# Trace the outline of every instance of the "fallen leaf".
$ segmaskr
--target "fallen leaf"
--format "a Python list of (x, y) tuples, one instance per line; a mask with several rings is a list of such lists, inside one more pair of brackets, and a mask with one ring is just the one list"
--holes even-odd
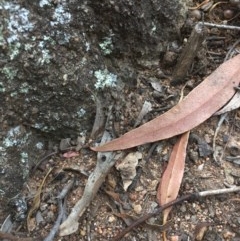
[(70, 151), (65, 153), (64, 152), (63, 157), (68, 158), (79, 156), (79, 153), (74, 151)]
[[(178, 140), (174, 146), (166, 169), (163, 174), (160, 184), (157, 191), (157, 199), (160, 206), (161, 206), (176, 199), (179, 191), (183, 176), (184, 172), (185, 161), (186, 153), (186, 149), (188, 142), (189, 135), (189, 131), (180, 136)], [(163, 211), (163, 225), (166, 224), (168, 216), (172, 208), (171, 206)]]
[(222, 64), (209, 76), (200, 84), (195, 88), (179, 103), (171, 109), (162, 115), (143, 125), (126, 133), (126, 134), (103, 145), (98, 147), (92, 147), (91, 149), (95, 151), (106, 151), (121, 150), (156, 141), (172, 137), (188, 131), (205, 121), (229, 101), (235, 93), (235, 88), (239, 86), (240, 80), (240, 53), (238, 55)]

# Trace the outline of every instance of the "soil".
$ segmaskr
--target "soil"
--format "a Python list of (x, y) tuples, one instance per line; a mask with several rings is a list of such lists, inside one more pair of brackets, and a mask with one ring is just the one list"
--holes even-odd
[[(115, 166), (111, 169), (105, 181), (85, 212), (79, 220), (80, 226), (76, 233), (62, 237), (57, 236), (52, 240), (64, 241), (111, 240), (134, 220), (154, 210), (158, 205), (156, 195), (158, 186), (176, 138), (166, 140), (145, 145), (128, 150), (125, 153), (138, 151), (142, 153), (142, 157), (137, 166), (137, 174), (129, 188), (125, 191), (120, 173)], [(141, 120), (141, 124), (150, 120), (174, 106), (179, 101), (183, 87), (186, 83), (183, 93), (186, 95), (217, 67), (223, 62), (231, 47), (236, 43), (236, 47), (230, 51), (230, 56), (240, 51), (240, 45), (236, 42), (238, 37), (238, 31), (215, 28), (206, 28), (205, 40), (198, 53), (184, 82), (172, 86), (171, 75), (176, 65), (176, 58), (179, 54), (177, 50), (169, 50), (160, 62), (158, 68), (139, 69), (136, 87), (125, 85), (120, 99), (112, 98), (114, 108), (111, 111), (110, 125), (115, 127), (111, 129), (118, 136), (132, 129), (145, 101), (151, 102), (152, 108)], [(74, 180), (73, 186), (66, 198), (66, 215), (68, 215), (75, 204), (82, 196), (88, 177), (95, 167), (97, 158), (96, 153), (86, 147), (93, 140), (87, 140), (85, 145), (76, 151), (77, 140), (71, 140), (72, 151), (63, 151), (48, 155), (33, 172), (23, 191), (22, 195), (27, 204), (28, 212), (36, 203), (36, 194), (41, 186), (40, 205), (28, 218), (28, 231), (26, 219), (14, 223), (14, 230), (18, 237), (29, 237), (33, 240), (43, 240), (53, 228), (59, 212), (57, 198), (56, 198), (69, 181)], [(217, 134), (215, 144), (213, 149), (214, 135), (219, 124), (220, 117), (215, 115), (199, 126), (192, 130), (188, 144), (185, 171), (178, 197), (182, 197), (187, 194), (201, 191), (226, 188), (235, 185), (240, 185), (240, 167), (239, 163), (240, 147), (240, 110), (235, 110), (228, 113)], [(165, 228), (168, 240), (240, 240), (240, 193), (232, 193), (230, 194), (218, 195), (181, 203), (173, 207), (167, 224)], [(122, 240), (162, 240), (162, 215), (147, 220), (148, 222), (128, 233)], [(233, 9), (235, 17), (239, 9), (228, 4), (218, 4), (211, 10), (206, 11), (205, 17), (208, 22), (223, 24), (225, 10)], [(182, 34), (181, 38), (188, 37), (195, 20), (189, 18)], [(238, 27), (240, 21), (238, 16), (228, 23)], [(19, 213), (26, 211), (23, 204), (14, 217), (20, 220)], [(109, 116), (109, 109), (105, 105), (105, 115)], [(75, 153), (76, 157), (64, 157)], [(213, 158), (213, 153), (217, 153), (217, 158)], [(152, 83), (157, 81), (157, 88)], [(51, 172), (46, 176), (50, 169), (53, 168)], [(188, 13), (192, 14), (192, 10)]]

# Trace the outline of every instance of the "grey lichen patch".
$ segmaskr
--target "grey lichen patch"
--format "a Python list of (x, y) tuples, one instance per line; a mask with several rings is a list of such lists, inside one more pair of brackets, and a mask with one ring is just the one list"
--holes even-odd
[(77, 116), (80, 118), (84, 116), (86, 112), (86, 110), (82, 108), (79, 108), (78, 112), (77, 110)]
[(115, 87), (117, 83), (117, 75), (114, 74), (110, 72), (106, 69), (102, 70), (98, 70), (94, 72), (94, 76), (95, 76), (97, 80), (94, 86), (95, 86), (96, 89), (104, 89), (106, 87)]
[(29, 91), (30, 87), (28, 83), (27, 82), (23, 82), (25, 83), (22, 83), (19, 89), (20, 94), (21, 93), (25, 93), (26, 95)]
[(70, 12), (68, 10), (66, 5), (66, 1), (64, 0), (62, 0), (57, 6), (54, 11), (53, 17), (54, 21), (51, 21), (51, 25), (54, 26), (60, 24), (68, 24), (71, 20), (72, 17)]
[(43, 142), (37, 142), (35, 146), (37, 149), (42, 150), (44, 146)]
[(47, 6), (52, 4), (48, 1), (50, 0), (40, 0), (39, 2), (39, 6), (42, 7)]
[(3, 26), (0, 26), (0, 46), (4, 46), (6, 43), (6, 42), (3, 35)]
[(41, 65), (44, 65), (46, 63), (50, 63), (51, 58), (52, 58), (50, 54), (50, 51), (47, 49), (42, 49), (41, 51), (41, 55), (43, 56), (39, 57), (39, 58), (37, 63)]
[(108, 55), (111, 54), (113, 47), (112, 41), (111, 37), (106, 37), (103, 42), (99, 44), (100, 47), (103, 52), (104, 55)]
[(16, 77), (18, 70), (13, 68), (14, 67), (9, 67), (5, 66), (1, 71), (6, 77), (7, 79), (12, 80)]
[(111, 30), (109, 36), (105, 37), (101, 43), (99, 43), (99, 45), (104, 55), (108, 55), (111, 54), (114, 46), (113, 45), (112, 38), (114, 35)]
[(5, 89), (3, 82), (0, 82), (0, 93), (4, 93), (6, 91), (6, 87)]
[(10, 129), (7, 134), (3, 141), (3, 143), (4, 147), (8, 148), (9, 147), (17, 146), (21, 146), (25, 144), (28, 140), (29, 135), (32, 133), (28, 132), (27, 134), (22, 126), (17, 126), (15, 127)]
[(9, 52), (10, 60), (12, 60), (19, 54), (21, 45), (18, 41), (16, 44), (10, 44), (9, 47)]
[[(0, 29), (0, 46), (4, 46), (8, 51), (8, 56), (10, 60), (11, 60), (15, 59), (16, 55), (17, 57), (21, 51), (22, 43), (24, 39), (28, 39), (30, 32), (32, 32), (34, 28), (34, 24), (30, 21), (30, 14), (29, 10), (12, 1), (2, 1), (0, 4), (0, 8), (4, 13), (4, 20), (3, 24)], [(7, 48), (5, 47), (8, 46)]]
[(26, 9), (15, 3), (11, 1), (5, 2), (7, 1), (3, 1), (1, 6), (0, 4), (0, 9), (8, 10), (9, 16), (7, 27), (9, 35), (7, 38), (7, 43), (12, 43), (19, 40), (20, 36), (22, 36), (27, 37), (29, 32), (33, 30), (34, 26), (29, 20), (29, 10)]

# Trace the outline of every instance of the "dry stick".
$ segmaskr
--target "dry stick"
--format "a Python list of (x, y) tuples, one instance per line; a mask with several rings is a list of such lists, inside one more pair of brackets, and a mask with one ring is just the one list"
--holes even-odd
[(240, 43), (240, 39), (238, 39), (232, 46), (229, 50), (227, 54), (226, 55), (225, 60), (224, 58), (224, 62), (228, 60), (229, 58), (230, 60), (230, 54), (233, 54), (233, 51), (236, 46)]
[(203, 30), (204, 26), (209, 27), (213, 27), (217, 28), (235, 30), (240, 31), (240, 27), (236, 26), (226, 25), (214, 24), (206, 22), (200, 22), (195, 25), (195, 26), (192, 31), (187, 44), (182, 53), (179, 59), (173, 74), (172, 81), (173, 84), (181, 83), (186, 75), (188, 71), (199, 48), (203, 40)]
[(105, 118), (106, 120), (103, 108), (102, 101), (98, 98), (97, 94), (96, 94), (86, 85), (85, 87), (88, 92), (91, 93), (94, 99), (96, 107), (96, 113), (94, 122), (92, 130), (90, 136), (91, 139), (93, 139), (97, 137), (99, 133), (100, 133), (104, 130)]
[(75, 181), (73, 178), (67, 185), (66, 185), (58, 196), (58, 213), (59, 213), (54, 225), (47, 237), (43, 240), (46, 241), (52, 241), (57, 232), (58, 232), (59, 228), (60, 225), (64, 215), (64, 203), (62, 203), (66, 201), (63, 201), (66, 196), (73, 186)]
[(182, 83), (193, 61), (201, 44), (202, 44), (204, 38), (203, 31), (203, 26), (201, 23), (197, 23), (199, 24), (196, 24), (192, 31), (187, 44), (178, 60), (176, 67), (173, 74), (172, 81), (173, 84)]
[(182, 203), (183, 201), (187, 201), (196, 199), (202, 197), (206, 197), (206, 196), (222, 194), (240, 191), (240, 186), (234, 186), (234, 187), (222, 189), (211, 190), (199, 192), (194, 193), (186, 195), (177, 199), (166, 204), (161, 206), (162, 207), (157, 208), (155, 212), (147, 214), (138, 219), (137, 221), (132, 223), (130, 226), (125, 229), (114, 238), (113, 237), (112, 241), (118, 241), (120, 240), (128, 233), (133, 229), (141, 225), (147, 220), (158, 215), (164, 210), (174, 205), (176, 205)]
[(229, 113), (225, 113), (223, 114), (222, 114), (219, 121), (216, 129), (214, 134), (213, 143), (213, 157), (215, 161), (217, 164), (221, 164), (223, 155), (223, 153), (222, 153), (220, 158), (217, 157), (216, 142), (216, 138), (223, 122), (226, 118), (228, 114)]
[(240, 31), (240, 27), (236, 26), (228, 25), (215, 24), (206, 22), (202, 23), (199, 23), (202, 25), (208, 27), (219, 28), (224, 29), (235, 30)]
[(19, 238), (9, 233), (5, 233), (1, 231), (0, 232), (0, 240), (4, 240), (5, 239), (15, 241), (32, 241), (35, 239), (31, 238)]
[[(79, 225), (78, 220), (82, 215), (85, 211), (96, 194), (100, 187), (104, 181), (106, 176), (116, 161), (115, 157), (116, 153), (114, 152), (104, 152), (100, 153), (100, 151), (97, 156), (97, 164), (94, 170), (89, 177), (86, 185), (84, 191), (82, 198), (76, 203), (67, 219), (61, 224), (60, 229), (60, 236), (65, 236), (77, 231)], [(102, 141), (101, 144), (102, 144), (110, 140), (111, 140), (110, 134), (106, 131), (105, 131), (103, 135)]]

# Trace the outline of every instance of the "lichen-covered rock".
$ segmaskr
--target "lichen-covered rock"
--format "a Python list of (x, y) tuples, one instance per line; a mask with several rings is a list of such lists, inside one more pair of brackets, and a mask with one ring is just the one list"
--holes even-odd
[[(1, 115), (0, 119), (1, 151), (0, 171), (5, 169), (1, 175), (0, 184), (2, 197), (6, 192), (2, 189), (2, 185), (8, 185), (5, 178), (13, 172), (3, 168), (12, 166), (13, 170), (20, 166), (19, 173), (15, 172), (16, 178), (12, 184), (16, 187), (9, 196), (14, 196), (28, 173), (29, 156), (38, 156), (39, 148), (29, 148), (33, 143), (37, 144), (36, 133), (48, 133), (57, 138), (76, 136), (91, 130), (95, 113), (95, 105), (90, 92), (86, 90), (86, 85), (93, 93), (104, 92), (106, 88), (114, 88), (121, 82), (134, 83), (138, 67), (148, 67), (159, 62), (160, 53), (164, 52), (169, 42), (178, 38), (177, 34), (184, 21), (186, 10), (186, 2), (191, 1), (167, 0), (136, 1), (130, 0), (119, 1), (109, 0), (100, 1), (88, 0), (84, 1), (48, 0), (22, 1), (18, 0), (12, 1), (0, 0), (0, 87)], [(24, 130), (24, 141), (19, 140), (23, 138), (19, 133), (19, 129)], [(10, 145), (9, 140), (14, 137), (16, 141)], [(32, 134), (34, 141), (29, 145), (30, 139)], [(106, 103), (112, 100), (106, 98)]]

